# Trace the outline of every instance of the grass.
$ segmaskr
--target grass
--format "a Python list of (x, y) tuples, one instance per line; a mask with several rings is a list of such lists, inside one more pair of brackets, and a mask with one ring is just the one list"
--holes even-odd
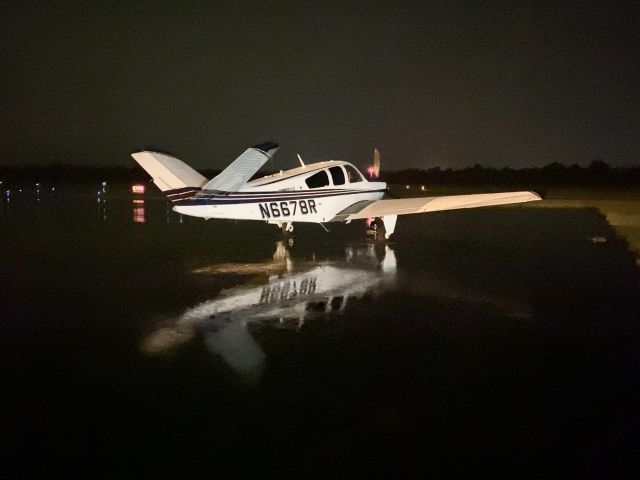
[(583, 187), (560, 187), (542, 188), (498, 185), (486, 186), (425, 186), (423, 191), (420, 185), (390, 185), (390, 191), (393, 195), (401, 198), (421, 196), (434, 196), (524, 190), (530, 189), (539, 193), (543, 196), (543, 201), (521, 204), (525, 208), (597, 208), (607, 219), (609, 223), (621, 237), (625, 238), (636, 255), (640, 265), (640, 189), (618, 189), (598, 187), (587, 188)]

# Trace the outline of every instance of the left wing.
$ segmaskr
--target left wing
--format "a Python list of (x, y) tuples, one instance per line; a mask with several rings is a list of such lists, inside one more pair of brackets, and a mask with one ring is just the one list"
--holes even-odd
[(203, 186), (202, 190), (205, 191), (209, 190), (216, 191), (235, 192), (247, 182), (275, 153), (279, 147), (278, 143), (270, 142), (254, 146), (248, 149), (226, 168), (217, 176)]
[(445, 196), (437, 197), (420, 197), (414, 198), (381, 200), (370, 202), (365, 201), (354, 204), (336, 215), (331, 221), (340, 221), (392, 215), (398, 215), (480, 207), (519, 203), (542, 200), (538, 194), (528, 191), (512, 192)]

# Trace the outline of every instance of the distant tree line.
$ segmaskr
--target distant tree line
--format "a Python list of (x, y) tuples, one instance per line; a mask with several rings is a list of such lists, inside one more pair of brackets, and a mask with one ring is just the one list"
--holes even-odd
[[(143, 183), (150, 180), (149, 176), (140, 166), (89, 166), (62, 164), (53, 164), (46, 166), (31, 165), (25, 166), (14, 166), (0, 165), (0, 180), (13, 183), (26, 182), (71, 183), (95, 183), (106, 181), (113, 183)], [(218, 174), (221, 170), (203, 170), (202, 174), (210, 178)]]
[[(381, 172), (381, 180), (392, 184), (433, 185), (484, 185), (488, 184), (503, 185), (571, 185), (640, 186), (640, 166), (621, 168), (614, 168), (598, 158), (585, 167), (577, 165), (566, 166), (557, 162), (540, 167), (514, 169), (506, 167), (497, 169), (477, 164), (471, 167), (460, 169), (455, 169), (435, 167), (426, 169), (411, 169)], [(62, 164), (53, 164), (46, 166), (14, 166), (0, 165), (0, 180), (10, 183), (23, 182), (71, 183), (120, 182), (149, 182), (149, 175), (138, 166), (86, 166)], [(215, 177), (221, 170), (204, 170), (200, 172), (208, 178)]]
[(554, 162), (543, 167), (538, 167), (514, 169), (508, 167), (497, 169), (476, 164), (471, 167), (456, 170), (437, 167), (426, 169), (411, 169), (396, 171), (381, 171), (381, 180), (391, 184), (458, 185), (483, 185), (487, 184), (506, 185), (581, 185), (640, 186), (640, 166), (621, 168), (614, 168), (598, 158), (585, 167), (576, 164), (569, 166)]

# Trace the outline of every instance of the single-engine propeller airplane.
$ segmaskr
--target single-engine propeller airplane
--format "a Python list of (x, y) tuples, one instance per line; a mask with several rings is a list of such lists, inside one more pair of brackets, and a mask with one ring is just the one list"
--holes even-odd
[[(355, 219), (381, 218), (387, 240), (394, 231), (398, 215), (519, 203), (541, 200), (540, 195), (529, 191), (390, 199), (382, 199), (388, 187), (385, 182), (367, 180), (350, 162), (333, 160), (306, 165), (299, 155), (300, 167), (250, 180), (275, 153), (280, 146), (272, 141), (250, 147), (213, 179), (209, 180), (180, 160), (167, 154), (147, 150), (133, 153), (132, 157), (150, 174), (154, 182), (174, 204), (173, 210), (181, 214), (205, 218), (257, 220), (277, 225), (287, 232), (293, 232), (293, 222), (327, 223), (332, 222), (349, 222)], [(379, 154), (376, 149), (371, 176), (378, 180), (380, 166)]]

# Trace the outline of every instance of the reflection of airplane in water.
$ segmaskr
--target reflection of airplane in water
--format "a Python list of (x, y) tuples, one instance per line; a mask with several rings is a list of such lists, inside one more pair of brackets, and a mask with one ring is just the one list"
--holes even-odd
[(173, 324), (156, 330), (144, 343), (144, 349), (149, 352), (161, 352), (176, 346), (190, 339), (197, 334), (201, 334), (209, 350), (220, 356), (239, 374), (248, 380), (260, 375), (264, 354), (247, 328), (247, 324), (258, 324), (275, 328), (300, 328), (304, 322), (316, 317), (343, 310), (350, 298), (361, 296), (374, 287), (380, 292), (385, 284), (392, 284), (395, 277), (396, 264), (394, 252), (387, 246), (368, 244), (362, 246), (345, 248), (344, 258), (339, 261), (330, 261), (295, 262), (290, 259), (289, 252), (282, 242), (278, 242), (273, 261), (257, 264), (225, 264), (196, 269), (195, 274), (253, 273), (266, 272), (270, 274), (266, 283), (261, 285), (241, 285), (224, 291), (215, 299), (204, 302), (186, 311)]
[[(278, 242), (273, 259), (262, 263), (231, 263), (200, 267), (192, 271), (198, 275), (220, 275), (239, 274), (250, 277), (251, 281), (223, 291), (216, 298), (199, 304), (189, 309), (169, 323), (165, 323), (144, 340), (143, 349), (150, 353), (162, 353), (196, 337), (201, 337), (210, 352), (220, 357), (238, 374), (249, 382), (260, 377), (265, 354), (254, 337), (257, 333), (285, 329), (297, 330), (307, 322), (343, 312), (350, 300), (371, 293), (399, 290), (421, 296), (444, 299), (453, 304), (491, 305), (509, 316), (525, 317), (530, 314), (528, 305), (516, 299), (503, 289), (494, 290), (477, 286), (463, 271), (460, 278), (431, 274), (423, 269), (413, 271), (409, 268), (402, 270), (402, 275), (396, 274), (396, 255), (389, 246), (379, 242), (354, 246), (341, 247), (339, 256), (328, 254), (329, 260), (318, 260), (314, 253), (311, 260), (299, 260), (300, 252), (293, 259), (283, 242)], [(262, 277), (264, 281), (255, 282)]]

